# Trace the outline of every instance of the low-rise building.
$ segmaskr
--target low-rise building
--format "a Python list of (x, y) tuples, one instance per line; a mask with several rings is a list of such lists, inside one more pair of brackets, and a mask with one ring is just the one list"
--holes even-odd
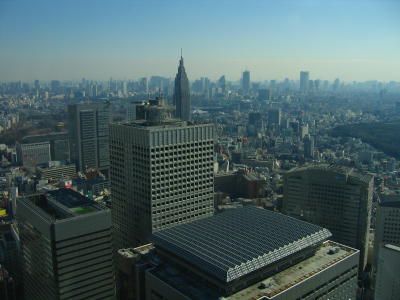
[(260, 208), (249, 206), (226, 211), (211, 217), (176, 226), (153, 234), (153, 250), (149, 244), (145, 254), (139, 247), (129, 252), (135, 257), (138, 271), (132, 284), (142, 299), (173, 299), (177, 300), (200, 299), (238, 299), (242, 300), (259, 299), (356, 299), (359, 251), (355, 249), (327, 240), (332, 235), (327, 229)]

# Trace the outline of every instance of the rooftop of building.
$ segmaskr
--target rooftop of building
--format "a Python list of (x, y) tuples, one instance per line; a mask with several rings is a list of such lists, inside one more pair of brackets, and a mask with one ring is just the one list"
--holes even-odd
[(400, 208), (400, 195), (387, 195), (383, 194), (378, 197), (380, 197), (380, 201), (379, 202), (381, 207), (387, 207)]
[(31, 135), (23, 137), (23, 141), (29, 142), (30, 141), (46, 138), (52, 139), (53, 138), (61, 137), (64, 138), (68, 138), (68, 133), (67, 131), (63, 131), (61, 132), (53, 132), (42, 134), (35, 135)]
[(50, 141), (33, 141), (35, 142), (18, 143), (17, 141), (16, 145), (21, 147), (22, 148), (32, 147), (39, 146), (43, 146), (50, 147)]
[(104, 210), (105, 208), (98, 203), (90, 199), (71, 189), (62, 188), (56, 190), (48, 191), (38, 197), (32, 197), (30, 198), (34, 204), (43, 210), (46, 214), (55, 219), (63, 219), (76, 217)]
[(283, 292), (321, 272), (326, 270), (338, 263), (351, 256), (356, 254), (360, 251), (331, 241), (325, 241), (313, 256), (307, 258), (294, 265), (275, 274), (240, 290), (232, 295), (225, 297), (221, 297), (221, 294), (216, 289), (211, 287), (169, 264), (160, 264), (156, 267), (150, 270), (152, 274), (174, 287), (186, 295), (195, 299), (242, 300), (267, 299), (272, 298)]
[(53, 169), (69, 167), (74, 167), (75, 165), (75, 164), (68, 161), (50, 161), (48, 162), (47, 162), (39, 164), (36, 165), (36, 168), (40, 170), (47, 169)]
[(400, 253), (400, 247), (395, 245), (389, 244), (385, 244), (384, 247), (386, 248)]
[(150, 123), (146, 120), (137, 120), (126, 122), (122, 122), (118, 124), (122, 125), (136, 127), (156, 128), (162, 128), (166, 126), (172, 126), (176, 127), (177, 126), (181, 127), (189, 125), (186, 122), (178, 119), (174, 119), (170, 118), (172, 119), (167, 119), (162, 121), (161, 120), (159, 124), (154, 124)]
[(154, 130), (166, 128), (182, 127), (201, 126), (209, 126), (212, 124), (208, 123), (197, 123), (189, 121), (185, 121), (178, 119), (171, 118), (171, 119), (164, 120), (158, 124), (152, 124), (145, 120), (141, 120), (127, 121), (116, 123), (119, 126), (125, 126), (130, 127), (141, 128), (147, 130)]
[(118, 254), (119, 254), (124, 257), (129, 258), (136, 257), (134, 256), (140, 255), (144, 255), (148, 254), (151, 250), (155, 249), (153, 244), (149, 243), (151, 244), (147, 244), (134, 248), (123, 248), (118, 250)]
[(311, 224), (277, 213), (251, 206), (233, 209), (211, 217), (180, 225), (155, 233), (152, 237), (155, 246), (184, 260), (197, 267), (204, 272), (224, 282), (229, 282), (242, 277), (276, 262), (313, 245), (321, 243), (332, 235), (327, 229)]
[(257, 299), (264, 299), (263, 297), (267, 297), (266, 299), (272, 298), (299, 283), (327, 269), (337, 263), (358, 252), (358, 250), (330, 241), (326, 241), (316, 252), (313, 256), (306, 259), (297, 264), (286, 269), (276, 274), (244, 289), (224, 299), (234, 300)]
[(348, 167), (335, 164), (311, 164), (309, 165), (292, 168), (291, 170), (287, 171), (287, 174), (304, 171), (310, 170), (314, 170), (329, 171), (339, 173), (347, 176), (351, 176), (354, 177), (363, 182), (368, 183), (372, 180), (373, 176), (372, 176), (368, 174), (364, 174), (359, 172), (353, 168)]

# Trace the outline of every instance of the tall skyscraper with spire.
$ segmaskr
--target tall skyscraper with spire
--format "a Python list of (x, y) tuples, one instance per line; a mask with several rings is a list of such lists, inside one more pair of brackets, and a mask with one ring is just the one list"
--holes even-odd
[(185, 71), (182, 54), (179, 63), (178, 72), (176, 75), (175, 79), (174, 100), (174, 104), (176, 108), (175, 115), (177, 118), (188, 121), (191, 119), (191, 108), (190, 93), (189, 82)]

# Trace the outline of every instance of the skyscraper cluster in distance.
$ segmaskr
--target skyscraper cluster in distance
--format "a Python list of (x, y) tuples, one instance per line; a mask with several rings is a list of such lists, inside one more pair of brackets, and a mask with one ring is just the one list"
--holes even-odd
[[(396, 83), (323, 81), (311, 79), (309, 71), (301, 71), (298, 80), (251, 81), (250, 70), (245, 70), (239, 81), (228, 81), (223, 74), (216, 82), (204, 77), (189, 82), (181, 54), (175, 80), (152, 75), (151, 79), (67, 82), (53, 80), (48, 84), (36, 80), (32, 86), (15, 83), (0, 84), (0, 134), (6, 143), (0, 145), (0, 299), (113, 299), (130, 300), (163, 299), (272, 299), (396, 299), (399, 294), (400, 224), (399, 153), (385, 141), (398, 123), (400, 85)], [(372, 140), (370, 132), (380, 132), (379, 139)]]

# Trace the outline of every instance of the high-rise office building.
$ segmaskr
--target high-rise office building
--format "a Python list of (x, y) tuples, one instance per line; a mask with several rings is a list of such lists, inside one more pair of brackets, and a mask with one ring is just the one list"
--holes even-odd
[(243, 72), (242, 77), (242, 88), (243, 92), (249, 92), (250, 90), (251, 81), (250, 80), (250, 71), (247, 70)]
[(400, 246), (400, 195), (380, 195), (377, 207), (376, 215), (375, 234), (375, 240), (374, 238), (375, 245), (379, 246), (379, 244), (391, 244), (395, 245)]
[(41, 89), (40, 88), (40, 81), (39, 80), (35, 80), (34, 83), (34, 88), (37, 90)]
[(400, 246), (393, 245), (389, 244), (380, 244), (378, 252), (376, 253), (377, 257), (377, 267), (376, 271), (374, 291), (375, 299), (395, 300), (399, 299), (400, 293)]
[[(387, 287), (383, 282), (387, 281), (391, 282), (390, 275), (393, 270), (398, 270), (399, 266), (394, 267), (387, 257), (396, 257), (400, 260), (400, 252), (396, 254), (395, 249), (385, 247), (388, 244), (394, 246), (400, 247), (400, 195), (380, 195), (379, 198), (376, 213), (375, 233), (374, 242), (373, 279), (376, 292), (382, 296), (375, 299), (393, 299), (388, 297), (384, 298), (382, 294)], [(387, 267), (390, 270), (384, 271)], [(396, 280), (400, 280), (398, 276)], [(388, 272), (385, 276), (385, 272)], [(385, 253), (380, 253), (382, 251)]]
[(218, 83), (218, 87), (221, 88), (221, 92), (224, 94), (226, 91), (226, 82), (225, 75), (223, 75), (219, 78)]
[(241, 208), (233, 209), (211, 217), (184, 224), (155, 233), (152, 238), (155, 249), (151, 249), (151, 244), (128, 251), (137, 259), (133, 266), (135, 289), (130, 299), (173, 299), (177, 300), (204, 299), (250, 300), (255, 299), (285, 300), (292, 299), (356, 299), (359, 251), (355, 249), (327, 240), (332, 235), (327, 229), (260, 208), (249, 206)]
[(314, 138), (308, 134), (304, 137), (303, 141), (304, 147), (304, 157), (307, 158), (313, 158), (314, 156), (314, 150), (315, 152), (314, 145)]
[(109, 167), (109, 125), (111, 121), (111, 103), (89, 103), (87, 104), (74, 104), (68, 106), (69, 130), (71, 158), (76, 164), (79, 171), (80, 171), (90, 168), (100, 169), (98, 170), (108, 173)]
[(61, 82), (58, 80), (52, 80), (50, 83), (51, 92), (56, 93), (60, 91), (61, 87)]
[(270, 126), (273, 125), (280, 126), (281, 122), (281, 111), (278, 107), (277, 109), (269, 109), (268, 112), (268, 122)]
[(156, 99), (141, 108), (146, 119), (128, 123), (112, 124), (110, 128), (110, 171), (111, 187), (113, 198), (113, 208), (112, 212), (115, 242), (116, 249), (137, 246), (147, 242), (152, 232), (197, 219), (212, 215), (214, 210), (213, 205), (213, 145), (214, 135), (213, 124), (192, 124), (185, 121), (170, 118), (170, 111), (174, 109), (160, 105), (160, 100)]
[(319, 91), (320, 89), (321, 84), (321, 80), (317, 79), (315, 80), (314, 81), (314, 87), (316, 91)]
[(300, 135), (301, 139), (304, 139), (306, 135), (309, 135), (309, 127), (307, 123), (305, 124), (303, 124), (300, 128)]
[(191, 118), (191, 109), (190, 90), (189, 81), (185, 71), (182, 55), (179, 62), (178, 72), (176, 75), (175, 79), (174, 96), (173, 96), (175, 107), (175, 116), (179, 119), (189, 121)]
[(327, 165), (312, 165), (310, 166), (295, 168), (287, 172), (284, 179), (283, 213), (296, 218), (321, 226), (330, 230), (333, 235), (333, 240), (360, 250), (360, 268), (364, 268), (366, 264), (369, 235), (370, 222), (373, 188), (373, 177), (369, 175), (363, 175), (350, 168)]
[(308, 91), (309, 85), (309, 72), (307, 71), (301, 71), (300, 74), (300, 92), (302, 93), (306, 93)]
[(340, 82), (339, 78), (336, 78), (334, 82), (332, 87), (334, 91), (338, 91), (340, 86)]
[(139, 80), (139, 91), (144, 94), (147, 94), (148, 92), (148, 82), (147, 77), (144, 77)]
[(21, 242), (25, 299), (60, 299), (114, 299), (114, 278), (110, 211), (97, 203), (70, 189), (60, 189), (41, 194), (31, 195), (27, 197), (18, 199), (18, 223)]
[(39, 143), (30, 143), (24, 144), (16, 143), (17, 159), (20, 165), (26, 166), (30, 166), (32, 167), (38, 164), (46, 163), (51, 160), (50, 147), (50, 142), (41, 142)]

